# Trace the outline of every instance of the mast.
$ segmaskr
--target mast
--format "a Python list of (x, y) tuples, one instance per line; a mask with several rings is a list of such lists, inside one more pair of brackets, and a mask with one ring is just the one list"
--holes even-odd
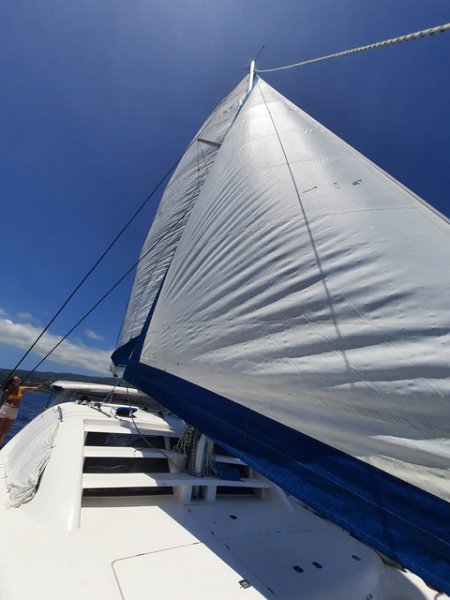
[(249, 76), (248, 89), (248, 93), (251, 91), (253, 84), (254, 75), (255, 71), (255, 60), (252, 60), (250, 65)]

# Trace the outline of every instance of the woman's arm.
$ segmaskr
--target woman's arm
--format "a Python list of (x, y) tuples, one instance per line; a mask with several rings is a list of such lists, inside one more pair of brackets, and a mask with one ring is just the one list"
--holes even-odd
[(23, 392), (28, 391), (37, 391), (41, 389), (46, 386), (50, 385), (53, 382), (51, 381), (46, 381), (48, 382), (44, 382), (36, 386), (21, 386), (21, 389)]

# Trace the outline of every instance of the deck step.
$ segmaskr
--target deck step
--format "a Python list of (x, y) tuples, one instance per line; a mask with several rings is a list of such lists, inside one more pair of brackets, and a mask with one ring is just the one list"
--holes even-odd
[(85, 432), (104, 433), (131, 435), (135, 435), (156, 436), (176, 438), (180, 437), (180, 433), (172, 429), (166, 429), (156, 428), (155, 426), (137, 421), (138, 431), (131, 420), (127, 421), (122, 420), (113, 423), (105, 422), (89, 422), (85, 423), (84, 428)]
[(244, 478), (239, 481), (232, 481), (221, 479), (217, 477), (203, 477), (203, 478), (191, 476), (185, 473), (123, 473), (119, 474), (91, 473), (83, 474), (83, 489), (147, 487), (151, 488), (158, 487), (195, 486), (214, 486), (248, 488), (270, 488), (271, 484), (265, 481), (257, 479)]
[(84, 446), (84, 458), (90, 458), (94, 457), (101, 458), (154, 458), (168, 458), (172, 459), (177, 458), (183, 458), (183, 455), (175, 451), (155, 448), (140, 448), (117, 446)]
[[(177, 459), (184, 458), (183, 454), (173, 450), (145, 448), (139, 448), (119, 446), (84, 446), (84, 458), (92, 457), (103, 458), (107, 457), (118, 458), (162, 458)], [(217, 455), (215, 458), (217, 463), (223, 463), (241, 465), (245, 464), (239, 459), (231, 456)]]

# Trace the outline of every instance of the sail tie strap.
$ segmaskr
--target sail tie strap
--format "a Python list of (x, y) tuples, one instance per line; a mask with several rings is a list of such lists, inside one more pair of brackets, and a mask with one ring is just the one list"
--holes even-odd
[(266, 69), (254, 69), (258, 73), (264, 73), (285, 70), (302, 66), (331, 59), (345, 56), (357, 53), (389, 46), (399, 43), (407, 42), (445, 32), (450, 29), (450, 22), (437, 26), (385, 40), (328, 55), (288, 65)]

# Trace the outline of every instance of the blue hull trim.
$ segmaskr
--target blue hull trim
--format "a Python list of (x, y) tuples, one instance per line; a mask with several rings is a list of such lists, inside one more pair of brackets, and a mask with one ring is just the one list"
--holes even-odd
[(206, 389), (170, 374), (140, 363), (132, 363), (126, 368), (125, 379), (147, 393), (207, 435), (230, 450), (244, 461), (281, 487), (345, 529), (362, 541), (367, 543), (420, 576), (431, 586), (443, 592), (450, 593), (450, 505), (442, 500), (359, 460)]

